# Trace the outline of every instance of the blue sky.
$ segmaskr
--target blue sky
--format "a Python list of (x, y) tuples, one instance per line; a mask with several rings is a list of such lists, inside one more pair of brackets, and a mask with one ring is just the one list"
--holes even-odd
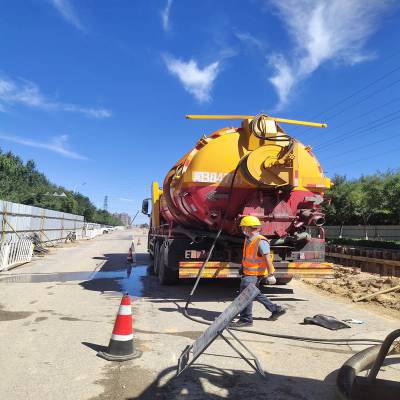
[(1, 0), (0, 8), (0, 148), (14, 151), (25, 160), (34, 159), (39, 167), (53, 182), (88, 195), (98, 207), (102, 207), (104, 196), (108, 194), (110, 210), (134, 213), (148, 194), (152, 180), (162, 181), (169, 168), (204, 134), (223, 126), (236, 125), (237, 121), (191, 121), (183, 119), (185, 114), (255, 114), (262, 111), (274, 116), (328, 122), (328, 129), (310, 129), (288, 125), (283, 126), (288, 133), (311, 145), (329, 176), (338, 173), (353, 177), (399, 166), (400, 86), (399, 8), (397, 1), (381, 0), (202, 0)]

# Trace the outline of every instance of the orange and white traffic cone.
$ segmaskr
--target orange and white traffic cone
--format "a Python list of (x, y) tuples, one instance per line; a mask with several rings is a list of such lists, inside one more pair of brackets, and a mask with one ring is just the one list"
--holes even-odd
[(134, 347), (133, 338), (132, 312), (131, 305), (130, 296), (126, 293), (122, 299), (116, 319), (114, 327), (109, 344), (108, 349), (97, 353), (98, 356), (109, 361), (124, 361), (140, 357), (142, 353)]

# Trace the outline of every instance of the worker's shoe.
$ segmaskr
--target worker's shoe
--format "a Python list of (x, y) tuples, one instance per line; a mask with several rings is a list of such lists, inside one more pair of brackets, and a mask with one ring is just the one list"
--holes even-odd
[(245, 321), (243, 321), (239, 320), (235, 322), (231, 322), (229, 326), (231, 328), (240, 328), (249, 327), (253, 326), (253, 322)]
[(271, 316), (268, 319), (268, 320), (273, 321), (277, 320), (278, 318), (286, 313), (286, 309), (282, 307), (276, 311), (272, 312)]

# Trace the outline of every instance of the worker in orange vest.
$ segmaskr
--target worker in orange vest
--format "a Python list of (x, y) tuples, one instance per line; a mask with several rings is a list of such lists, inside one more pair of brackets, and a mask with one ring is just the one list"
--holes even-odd
[[(277, 283), (274, 274), (275, 270), (271, 260), (270, 248), (268, 240), (264, 236), (260, 235), (261, 223), (257, 217), (253, 216), (246, 216), (241, 219), (240, 226), (245, 237), (243, 250), (242, 269), (242, 276), (240, 286), (241, 292), (250, 285), (258, 285), (262, 280), (266, 279), (266, 283), (273, 285)], [(284, 308), (271, 302), (266, 295), (260, 293), (255, 299), (265, 306), (271, 313), (269, 320), (275, 320), (286, 312)], [(252, 302), (239, 314), (239, 321), (230, 323), (232, 327), (245, 327), (253, 325), (252, 306)]]

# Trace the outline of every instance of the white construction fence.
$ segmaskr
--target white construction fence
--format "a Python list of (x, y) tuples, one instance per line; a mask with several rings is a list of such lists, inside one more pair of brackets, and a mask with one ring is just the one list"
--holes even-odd
[(33, 246), (32, 241), (34, 234), (41, 243), (54, 243), (58, 241), (63, 241), (67, 238), (68, 234), (74, 232), (77, 240), (86, 239), (91, 239), (106, 232), (117, 229), (123, 229), (123, 227), (111, 227), (93, 223), (86, 223), (83, 216), (60, 212), (52, 210), (0, 200), (0, 224), (1, 228), (0, 249), (0, 271), (30, 261), (33, 253)]
[[(366, 227), (368, 238), (371, 240), (398, 241), (400, 240), (400, 225), (370, 225)], [(363, 239), (365, 238), (365, 230), (364, 226), (343, 226), (342, 231), (342, 237), (346, 238)], [(339, 238), (340, 234), (340, 226), (324, 226), (325, 234), (326, 238)]]

